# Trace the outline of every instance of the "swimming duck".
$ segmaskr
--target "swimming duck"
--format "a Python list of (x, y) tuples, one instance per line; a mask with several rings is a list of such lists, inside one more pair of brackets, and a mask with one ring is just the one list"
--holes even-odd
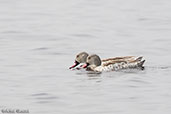
[(124, 57), (108, 58), (110, 59), (101, 60), (99, 56), (95, 54), (93, 55), (91, 55), (87, 57), (86, 64), (81, 67), (86, 68), (87, 68), (87, 70), (95, 71), (99, 72), (106, 71), (114, 71), (122, 69), (133, 68), (142, 68), (142, 69), (144, 68), (143, 65), (145, 61), (146, 60), (142, 60), (142, 57), (128, 56)]

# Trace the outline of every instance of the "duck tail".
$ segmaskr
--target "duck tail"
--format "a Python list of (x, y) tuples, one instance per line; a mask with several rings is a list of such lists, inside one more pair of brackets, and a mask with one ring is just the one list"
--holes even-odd
[(144, 66), (143, 65), (145, 61), (146, 60), (143, 60), (138, 63), (138, 67), (142, 69), (143, 70), (144, 70)]
[(144, 60), (140, 62), (139, 66), (141, 66), (142, 67), (145, 61), (146, 60)]
[(143, 56), (140, 56), (136, 58), (137, 64), (138, 62), (137, 66), (140, 68), (144, 69), (143, 63), (144, 65), (145, 61), (143, 58)]

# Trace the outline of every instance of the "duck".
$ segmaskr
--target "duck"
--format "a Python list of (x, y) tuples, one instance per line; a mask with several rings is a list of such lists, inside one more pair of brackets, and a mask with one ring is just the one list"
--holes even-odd
[[(124, 64), (125, 61), (128, 65), (128, 63), (131, 63), (129, 67), (131, 67), (131, 65), (137, 61), (141, 61), (142, 57), (129, 56), (126, 56), (122, 57), (116, 57), (104, 59), (103, 59), (98, 63), (101, 63), (101, 66), (104, 66), (106, 69), (106, 66), (109, 66), (110, 67), (112, 63), (116, 65), (113, 66), (116, 66), (117, 64), (121, 67), (118, 68), (119, 69), (125, 68), (125, 66), (128, 66)], [(101, 58), (97, 55), (95, 54), (93, 55), (92, 55), (88, 56), (90, 55), (86, 52), (81, 52), (77, 54), (75, 59), (74, 66), (73, 64), (70, 68), (69, 66), (69, 69), (73, 69), (74, 68), (80, 64), (82, 63), (86, 63), (87, 62), (87, 58), (93, 56), (93, 58)], [(87, 68), (86, 68), (86, 64), (83, 64), (85, 65), (81, 65), (80, 67), (77, 67), (77, 69), (83, 68), (89, 69), (92, 68), (87, 66)], [(117, 67), (114, 67), (115, 71), (117, 68)], [(142, 69), (145, 67), (141, 67)], [(119, 65), (122, 64), (124, 65)], [(121, 64), (118, 64), (119, 63)]]
[(143, 57), (142, 56), (140, 57), (130, 56), (122, 57), (118, 57), (112, 58), (101, 60), (99, 56), (95, 54), (91, 55), (89, 55), (86, 60), (86, 65), (85, 63), (82, 67), (89, 71), (103, 72), (104, 71), (116, 71), (122, 69), (137, 68), (139, 68), (144, 69), (143, 63), (144, 65), (145, 60), (142, 60)]

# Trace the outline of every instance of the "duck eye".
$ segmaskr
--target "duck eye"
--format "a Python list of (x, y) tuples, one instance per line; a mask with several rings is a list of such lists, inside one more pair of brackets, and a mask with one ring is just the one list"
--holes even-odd
[(78, 58), (79, 56), (80, 55), (75, 56)]
[(91, 59), (91, 57), (88, 57), (88, 59)]

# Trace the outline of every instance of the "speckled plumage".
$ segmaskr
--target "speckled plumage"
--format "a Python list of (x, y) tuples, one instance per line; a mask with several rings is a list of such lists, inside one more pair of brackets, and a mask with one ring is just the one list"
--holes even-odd
[[(102, 64), (98, 66), (97, 66), (94, 64), (89, 65), (88, 67), (90, 67), (87, 69), (99, 72), (108, 71), (116, 71), (121, 69), (134, 68), (138, 68), (143, 67), (142, 65), (144, 64), (145, 60), (142, 60), (142, 57), (128, 56), (126, 57), (118, 57), (106, 59), (102, 60)], [(97, 58), (93, 59), (96, 60), (96, 59)]]

